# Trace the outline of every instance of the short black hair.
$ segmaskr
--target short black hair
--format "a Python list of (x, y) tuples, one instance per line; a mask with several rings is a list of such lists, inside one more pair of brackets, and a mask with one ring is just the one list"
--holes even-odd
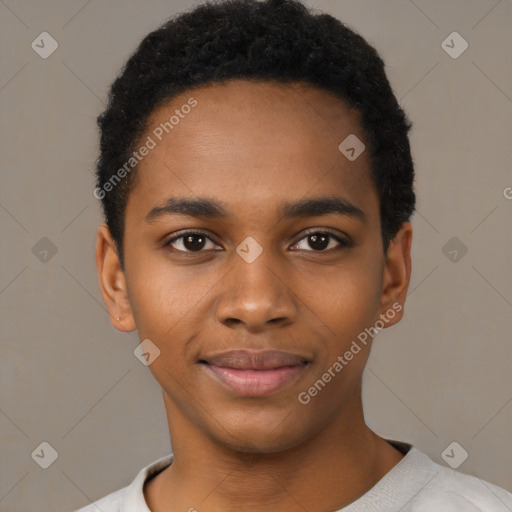
[(360, 112), (364, 131), (370, 148), (372, 178), (379, 195), (382, 239), (385, 251), (403, 223), (409, 220), (415, 208), (414, 168), (409, 145), (408, 133), (412, 125), (394, 95), (385, 73), (383, 61), (375, 49), (361, 36), (342, 22), (330, 15), (313, 11), (296, 0), (223, 0), (206, 2), (171, 19), (145, 37), (123, 67), (110, 89), (107, 108), (98, 118), (100, 133), (100, 152), (97, 162), (97, 187), (94, 195), (101, 199), (107, 225), (115, 242), (122, 266), (125, 210), (135, 172), (116, 174), (130, 158), (140, 137), (144, 134), (149, 117), (157, 107), (181, 93), (205, 85), (237, 79), (278, 81), (282, 83), (305, 82), (332, 93)]

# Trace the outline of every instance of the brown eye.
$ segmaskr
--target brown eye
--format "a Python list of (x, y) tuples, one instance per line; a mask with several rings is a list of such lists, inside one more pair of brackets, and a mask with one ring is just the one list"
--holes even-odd
[[(165, 243), (165, 247), (171, 247), (178, 252), (202, 252), (203, 249), (214, 249), (218, 246), (207, 236), (201, 232), (185, 232), (178, 236), (175, 236)], [(205, 247), (210, 243), (211, 247)]]
[(323, 250), (328, 247), (329, 243), (330, 236), (323, 233), (308, 235), (308, 243), (310, 247), (316, 250)]
[[(351, 244), (333, 233), (325, 231), (318, 231), (314, 232), (311, 232), (294, 245), (299, 250), (305, 250), (311, 252), (327, 252), (327, 250), (339, 250), (343, 248), (350, 247)], [(302, 243), (303, 247), (299, 247)]]

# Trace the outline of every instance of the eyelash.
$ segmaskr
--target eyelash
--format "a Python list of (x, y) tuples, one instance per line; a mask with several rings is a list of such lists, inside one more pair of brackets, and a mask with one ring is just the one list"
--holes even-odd
[[(296, 242), (292, 245), (296, 245), (309, 236), (316, 234), (326, 235), (340, 243), (338, 247), (329, 249), (317, 250), (312, 249), (305, 252), (324, 253), (328, 253), (332, 251), (336, 251), (352, 247), (353, 243), (340, 237), (336, 234), (328, 230), (320, 230), (312, 230), (308, 232)], [(209, 236), (205, 233), (200, 231), (184, 231), (179, 234), (166, 241), (164, 245), (165, 248), (170, 247), (172, 243), (173, 243), (188, 236), (195, 236), (193, 235), (204, 237), (215, 244), (217, 243)], [(199, 254), (206, 251), (202, 249), (198, 251), (180, 250), (174, 250), (179, 253), (190, 254)]]

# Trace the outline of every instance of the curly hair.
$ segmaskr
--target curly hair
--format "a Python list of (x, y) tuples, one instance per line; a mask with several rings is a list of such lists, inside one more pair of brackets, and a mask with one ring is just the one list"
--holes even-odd
[(110, 88), (107, 108), (98, 118), (100, 133), (100, 152), (97, 162), (97, 189), (105, 218), (123, 266), (124, 217), (129, 192), (133, 185), (136, 169), (114, 186), (108, 186), (109, 179), (129, 160), (139, 138), (144, 134), (149, 117), (158, 106), (182, 92), (208, 84), (236, 79), (260, 79), (284, 83), (305, 82), (332, 93), (360, 112), (364, 131), (370, 147), (371, 175), (379, 196), (382, 240), (385, 252), (403, 222), (408, 222), (415, 209), (414, 168), (409, 145), (408, 133), (412, 125), (394, 95), (385, 73), (383, 61), (375, 49), (360, 35), (333, 16), (312, 11), (297, 0), (219, 0), (206, 2), (169, 20), (144, 38), (125, 64)]

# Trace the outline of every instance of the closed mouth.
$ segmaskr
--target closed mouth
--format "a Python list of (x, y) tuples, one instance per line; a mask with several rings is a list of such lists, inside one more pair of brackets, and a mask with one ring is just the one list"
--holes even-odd
[(223, 386), (238, 395), (250, 397), (261, 397), (273, 394), (297, 380), (302, 374), (311, 361), (300, 355), (276, 350), (262, 350), (258, 351), (240, 350), (233, 350), (202, 358), (198, 362), (204, 366), (209, 374), (222, 383)]
[(288, 352), (277, 350), (268, 350), (252, 351), (240, 349), (238, 350), (233, 350), (205, 357), (198, 362), (202, 363), (227, 368), (242, 370), (270, 370), (290, 366), (297, 366), (307, 364), (311, 362), (303, 356)]

